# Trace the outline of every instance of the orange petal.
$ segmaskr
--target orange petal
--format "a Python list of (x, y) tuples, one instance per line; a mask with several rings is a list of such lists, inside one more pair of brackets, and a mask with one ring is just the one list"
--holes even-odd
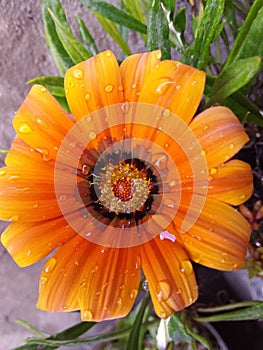
[(93, 245), (93, 248), (87, 252), (88, 259), (86, 260), (82, 275), (81, 282), (82, 289), (79, 293), (79, 299), (81, 312), (81, 316), (84, 321), (99, 321), (121, 317), (127, 315), (134, 303), (137, 295), (140, 278), (140, 260), (138, 248), (123, 248), (121, 249), (105, 248)]
[(239, 205), (249, 199), (252, 193), (253, 187), (253, 179), (251, 170), (250, 166), (246, 163), (239, 160), (232, 160), (219, 167), (210, 169), (210, 178), (208, 190), (208, 195), (224, 202), (234, 205)]
[(45, 160), (56, 159), (58, 149), (62, 140), (67, 133), (73, 126), (73, 122), (55, 99), (43, 86), (35, 85), (32, 88), (21, 106), (18, 110), (14, 118), (13, 123), (14, 127), (21, 139), (33, 148), (39, 151)]
[(9, 225), (2, 235), (1, 238), (2, 243), (19, 266), (22, 267), (32, 264), (40, 260), (50, 254), (50, 252), (60, 245), (64, 244), (76, 234), (71, 228), (63, 217), (55, 218), (55, 219), (32, 224), (33, 223), (23, 223), (19, 222)]
[(124, 91), (124, 95), (125, 101), (133, 102), (137, 102), (142, 88), (145, 80), (151, 72), (160, 62), (161, 54), (161, 50), (157, 50), (152, 52), (139, 54), (135, 54), (127, 57), (122, 63), (120, 67), (123, 85)]
[(241, 214), (230, 206), (226, 204), (211, 198), (207, 198), (204, 208), (198, 219), (189, 231), (186, 233), (181, 234), (187, 252), (192, 260), (206, 266), (220, 270), (233, 270), (241, 267), (244, 261), (250, 234), (250, 228), (249, 224)]
[(46, 263), (41, 276), (39, 286), (39, 296), (37, 306), (39, 309), (49, 311), (70, 311), (79, 309), (79, 304), (78, 299), (81, 286), (81, 273), (90, 254), (89, 250), (90, 246), (89, 242), (77, 235), (67, 243), (60, 248), (58, 250)]
[(240, 150), (240, 149), (249, 139), (242, 126), (232, 111), (225, 107), (220, 106), (216, 107), (213, 107), (206, 110), (197, 116), (190, 125), (192, 130), (198, 139), (205, 153), (207, 162), (209, 168), (215, 167), (227, 161)]
[(108, 50), (95, 56), (72, 67), (66, 72), (65, 79), (65, 90), (67, 99), (70, 109), (76, 120), (79, 120), (85, 116), (98, 109), (114, 104), (123, 102), (123, 89), (119, 67), (118, 63), (114, 55), (111, 51)]
[(16, 221), (21, 218), (27, 222), (40, 221), (61, 215), (61, 213), (57, 203), (53, 181), (53, 170), (48, 169), (29, 167), (18, 166), (14, 167), (6, 167), (1, 169), (0, 184), (0, 216), (2, 220), (12, 221)]
[(205, 73), (194, 68), (175, 61), (162, 61), (149, 75), (145, 82), (139, 98), (139, 102), (150, 103), (168, 109), (177, 116), (182, 118), (187, 124), (190, 122), (198, 107), (203, 93), (205, 81)]
[(177, 242), (173, 242), (167, 239), (162, 240), (158, 237), (143, 245), (142, 248), (142, 265), (149, 287), (151, 296), (156, 313), (159, 317), (166, 318), (174, 312), (182, 309), (190, 305), (196, 300), (198, 292), (194, 272), (190, 261), (186, 253), (181, 246)]

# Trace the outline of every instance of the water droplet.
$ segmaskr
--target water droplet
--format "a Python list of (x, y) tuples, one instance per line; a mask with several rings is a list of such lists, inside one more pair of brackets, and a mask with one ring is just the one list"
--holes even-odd
[(97, 264), (91, 271), (92, 275), (93, 274), (97, 272), (99, 267), (98, 266)]
[(182, 291), (179, 287), (176, 292), (177, 296), (178, 295), (182, 294)]
[(43, 285), (47, 282), (48, 278), (46, 277), (41, 277), (40, 280), (40, 284)]
[(176, 88), (178, 91), (181, 87), (181, 85), (177, 85)]
[(156, 57), (159, 61), (160, 60), (162, 55), (159, 51), (159, 53), (157, 53)]
[(232, 142), (229, 146), (229, 149), (232, 150), (233, 150), (235, 146), (234, 145)]
[(47, 92), (47, 90), (43, 85), (40, 89), (41, 92), (43, 93)]
[(240, 200), (243, 200), (241, 201), (245, 200), (246, 196), (244, 195), (240, 195)]
[(69, 145), (71, 148), (75, 148), (76, 147), (76, 143), (72, 141), (72, 142), (69, 143)]
[(69, 305), (65, 305), (62, 307), (64, 311), (68, 310), (69, 309)]
[(117, 304), (120, 305), (122, 304), (122, 299), (120, 298), (117, 299)]
[(208, 125), (204, 125), (203, 127), (203, 131), (207, 131), (209, 128), (209, 126)]
[(87, 284), (85, 280), (81, 282), (80, 287), (82, 288), (86, 288)]
[(196, 83), (196, 82), (195, 79), (191, 84), (193, 87)]
[(118, 91), (122, 92), (123, 90), (123, 86), (119, 85), (121, 86), (118, 86)]
[(18, 128), (18, 132), (22, 133), (23, 134), (29, 134), (33, 133), (33, 131), (30, 126), (26, 123), (21, 123)]
[(142, 286), (143, 290), (144, 290), (148, 292), (149, 290), (148, 282), (146, 279), (144, 282), (143, 280)]
[(45, 149), (35, 148), (35, 150), (43, 155), (47, 156), (49, 152), (47, 152), (49, 151)]
[(169, 187), (174, 187), (177, 183), (177, 181), (173, 179), (174, 180), (172, 180), (168, 183)]
[(49, 273), (49, 272), (53, 271), (53, 270), (55, 267), (57, 262), (56, 258), (50, 258), (52, 259), (48, 260), (44, 268), (45, 272)]
[(73, 72), (73, 76), (77, 79), (82, 79), (83, 77), (83, 71), (79, 69), (75, 69)]
[(18, 221), (19, 217), (18, 215), (15, 215), (11, 217), (7, 220), (10, 222)]
[(135, 89), (137, 85), (135, 84), (137, 83), (133, 83), (131, 86), (132, 89)]
[(159, 301), (165, 301), (169, 299), (171, 295), (172, 291), (172, 288), (170, 284), (167, 280), (163, 280), (158, 283), (158, 285), (157, 296)]
[(96, 139), (96, 133), (93, 131), (89, 133), (89, 138), (92, 140)]
[(30, 256), (32, 252), (33, 251), (29, 250), (27, 252), (27, 256)]
[(138, 291), (137, 289), (132, 289), (130, 294), (130, 298), (134, 298), (135, 299), (137, 297)]
[(54, 151), (58, 151), (58, 147), (56, 146), (53, 147)]
[(91, 310), (86, 309), (84, 310), (83, 311), (83, 315), (82, 313), (83, 320), (87, 321), (91, 321), (93, 318), (93, 312), (92, 314)]
[(113, 91), (113, 86), (110, 84), (105, 86), (105, 91), (109, 93)]
[(202, 150), (201, 153), (202, 156), (206, 156), (206, 151), (204, 150)]
[(40, 204), (36, 203), (32, 205), (32, 208), (38, 208), (40, 206), (38, 205)]
[(176, 240), (176, 239), (175, 235), (172, 234), (166, 230), (164, 232), (163, 230), (160, 234), (160, 239), (162, 240), (167, 239), (173, 242), (177, 241)]
[(0, 176), (4, 176), (6, 173), (5, 169), (0, 169)]
[(60, 195), (59, 198), (60, 201), (66, 201), (68, 197), (66, 196), (68, 195), (62, 194), (64, 195)]
[(193, 272), (193, 268), (191, 262), (188, 260), (184, 260), (180, 262), (180, 271), (185, 274), (188, 275), (192, 274)]
[(169, 117), (171, 115), (171, 111), (168, 109), (164, 109), (162, 113), (163, 117)]
[(91, 98), (91, 96), (88, 92), (85, 96), (85, 98), (88, 102)]
[(212, 168), (210, 171), (210, 174), (213, 175), (217, 174), (218, 170), (216, 168)]
[(157, 159), (154, 164), (160, 169), (163, 170), (167, 169), (168, 156), (165, 154), (159, 154)]
[(46, 128), (50, 127), (49, 126), (47, 122), (42, 120), (43, 119), (37, 118), (36, 120), (38, 124), (39, 124), (43, 127)]
[(128, 113), (130, 106), (129, 102), (126, 102), (122, 104), (121, 107), (121, 108), (124, 113)]

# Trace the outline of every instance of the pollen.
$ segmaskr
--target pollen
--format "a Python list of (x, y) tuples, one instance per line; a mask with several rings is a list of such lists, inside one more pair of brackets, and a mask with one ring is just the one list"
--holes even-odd
[(134, 191), (134, 187), (132, 179), (128, 178), (124, 178), (118, 180), (112, 184), (112, 189), (115, 196), (115, 197), (119, 198), (122, 202), (126, 202), (130, 200), (133, 196)]

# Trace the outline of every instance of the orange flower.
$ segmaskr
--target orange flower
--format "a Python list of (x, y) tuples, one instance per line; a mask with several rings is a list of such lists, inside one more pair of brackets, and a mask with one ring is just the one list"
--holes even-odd
[(48, 91), (42, 86), (34, 86), (17, 112), (13, 123), (17, 134), (6, 160), (6, 166), (0, 170), (0, 218), (12, 222), (1, 237), (3, 243), (20, 267), (33, 264), (57, 249), (45, 265), (40, 280), (39, 308), (47, 311), (81, 310), (82, 319), (100, 321), (124, 316), (131, 310), (138, 292), (141, 267), (149, 284), (149, 289), (157, 316), (164, 318), (194, 302), (199, 293), (190, 259), (211, 268), (226, 270), (238, 269), (243, 263), (250, 234), (249, 223), (230, 205), (239, 205), (248, 199), (252, 190), (252, 177), (250, 167), (244, 162), (229, 159), (249, 140), (235, 115), (226, 107), (214, 107), (206, 110), (193, 119), (204, 89), (205, 73), (175, 61), (160, 61), (160, 51), (129, 56), (119, 67), (112, 52), (106, 51), (69, 69), (65, 77), (65, 90), (68, 103), (73, 117), (64, 111)]

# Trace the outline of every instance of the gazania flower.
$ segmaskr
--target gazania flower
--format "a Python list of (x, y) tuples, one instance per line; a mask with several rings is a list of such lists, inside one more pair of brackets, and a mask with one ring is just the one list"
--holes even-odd
[(112, 52), (106, 51), (69, 69), (65, 77), (65, 92), (72, 115), (65, 112), (48, 91), (42, 86), (34, 86), (17, 112), (13, 123), (17, 134), (6, 160), (6, 166), (0, 170), (0, 218), (12, 222), (2, 236), (2, 242), (19, 266), (26, 266), (34, 263), (54, 252), (44, 266), (40, 281), (38, 308), (50, 311), (81, 310), (82, 319), (99, 321), (124, 316), (131, 310), (138, 292), (142, 268), (147, 282), (157, 316), (165, 318), (177, 310), (185, 308), (196, 300), (198, 291), (191, 260), (215, 269), (234, 270), (243, 264), (250, 232), (249, 224), (231, 205), (239, 205), (249, 198), (252, 188), (251, 168), (245, 163), (231, 158), (249, 139), (233, 113), (225, 107), (212, 107), (193, 118), (202, 96), (205, 82), (205, 73), (175, 61), (160, 61), (160, 51), (129, 56), (119, 66)]

